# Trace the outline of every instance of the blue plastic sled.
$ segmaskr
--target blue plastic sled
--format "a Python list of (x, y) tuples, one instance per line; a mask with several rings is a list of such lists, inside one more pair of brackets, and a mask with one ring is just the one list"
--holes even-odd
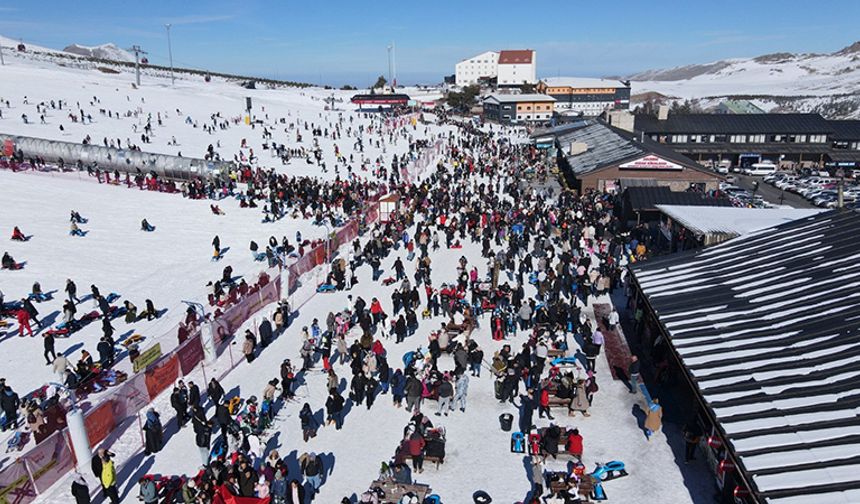
[(525, 435), (521, 432), (513, 432), (511, 435), (511, 453), (525, 453)]
[(334, 292), (336, 289), (335, 285), (329, 284), (320, 284), (317, 288), (317, 292), (320, 293)]
[(625, 468), (625, 464), (620, 461), (611, 461), (604, 464), (598, 464), (597, 468), (590, 474), (597, 480), (602, 481), (608, 481), (628, 475)]
[(552, 366), (556, 366), (560, 364), (572, 364), (579, 365), (579, 360), (574, 356), (561, 356), (563, 357), (558, 357), (552, 360), (551, 363)]

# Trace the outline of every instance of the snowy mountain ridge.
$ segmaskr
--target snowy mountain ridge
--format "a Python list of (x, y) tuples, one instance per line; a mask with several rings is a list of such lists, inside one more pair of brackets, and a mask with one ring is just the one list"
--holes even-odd
[(727, 98), (748, 98), (767, 111), (787, 111), (818, 112), (833, 118), (860, 118), (860, 41), (851, 45), (829, 54), (779, 52), (748, 58), (725, 59), (704, 64), (685, 65), (667, 69), (648, 70), (627, 76), (632, 82), (634, 101), (640, 103), (654, 98), (654, 92), (663, 95), (665, 101), (689, 99), (705, 109)]
[(64, 48), (63, 52), (74, 54), (86, 57), (113, 61), (134, 62), (135, 58), (131, 53), (118, 47), (112, 43), (108, 43), (95, 46), (86, 46), (78, 44), (72, 44)]

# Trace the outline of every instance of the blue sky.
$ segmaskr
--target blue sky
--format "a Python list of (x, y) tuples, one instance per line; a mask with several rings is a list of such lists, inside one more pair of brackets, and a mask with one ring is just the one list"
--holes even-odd
[(73, 43), (89, 45), (112, 42), (126, 48), (136, 43), (149, 52), (152, 63), (166, 63), (168, 53), (164, 24), (170, 22), (175, 65), (332, 84), (366, 85), (387, 71), (387, 44), (396, 41), (399, 82), (438, 82), (462, 58), (490, 49), (529, 48), (538, 50), (538, 76), (572, 75), (585, 76), (623, 75), (641, 70), (783, 51), (802, 52), (832, 52), (859, 39), (860, 0), (833, 0), (818, 2), (787, 0), (695, 0), (609, 1), (569, 0), (565, 2), (536, 0), (456, 1), (349, 1), (335, 0), (297, 1), (223, 0), (71, 1), (0, 0), (0, 35), (57, 48)]

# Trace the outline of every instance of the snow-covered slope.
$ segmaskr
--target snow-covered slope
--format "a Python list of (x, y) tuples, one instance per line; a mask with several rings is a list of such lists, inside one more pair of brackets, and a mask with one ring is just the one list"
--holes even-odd
[(834, 118), (860, 116), (860, 42), (830, 54), (805, 54), (777, 53), (744, 59), (728, 59), (700, 65), (690, 65), (661, 70), (651, 70), (628, 76), (633, 82), (633, 94), (645, 98), (650, 93), (659, 93), (669, 98), (697, 100), (702, 107), (712, 106), (725, 97), (751, 98), (768, 110), (784, 110), (815, 111)]
[(87, 46), (76, 44), (69, 45), (63, 49), (64, 52), (91, 58), (101, 59), (115, 61), (134, 62), (135, 58), (132, 54), (118, 47), (113, 42), (96, 46)]

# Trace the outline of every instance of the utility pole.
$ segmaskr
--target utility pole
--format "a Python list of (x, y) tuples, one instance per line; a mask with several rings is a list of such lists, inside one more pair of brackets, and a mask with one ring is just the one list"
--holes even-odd
[(140, 62), (140, 55), (148, 53), (144, 51), (137, 45), (135, 45), (129, 50), (135, 53), (135, 67), (136, 85), (140, 88), (140, 70), (139, 66)]
[(0, 44), (0, 65), (5, 65), (5, 63), (3, 55), (2, 44)]
[(837, 198), (837, 207), (841, 209), (844, 208), (844, 179), (845, 173), (843, 169), (839, 168), (836, 173), (839, 178)]
[(392, 41), (391, 45), (392, 59), (392, 91), (395, 91), (397, 74), (396, 76), (396, 47), (394, 42)]
[(387, 46), (388, 60), (388, 76), (389, 86), (393, 81), (393, 72), (392, 55), (393, 45)]
[(173, 63), (172, 56), (172, 49), (170, 33), (171, 24), (169, 22), (164, 26), (166, 27), (168, 43), (169, 57), (170, 64), (171, 78), (172, 85), (175, 85), (175, 80)]

